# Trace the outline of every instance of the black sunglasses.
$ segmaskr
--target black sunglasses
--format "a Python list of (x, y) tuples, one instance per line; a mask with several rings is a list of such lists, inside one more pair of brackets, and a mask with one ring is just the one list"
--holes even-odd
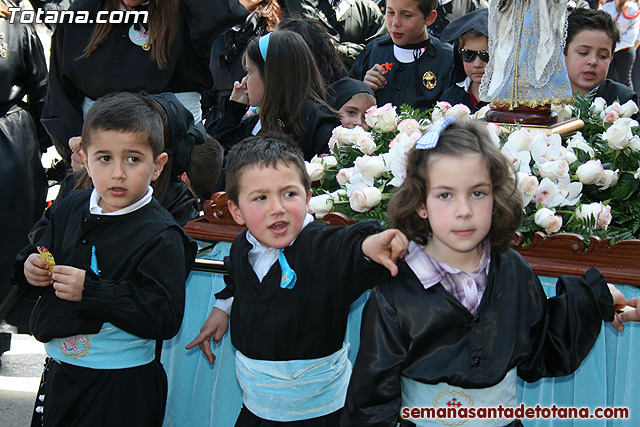
[(459, 54), (462, 61), (467, 62), (473, 62), (478, 55), (483, 62), (489, 62), (489, 50), (480, 50), (480, 51), (465, 49), (460, 49)]

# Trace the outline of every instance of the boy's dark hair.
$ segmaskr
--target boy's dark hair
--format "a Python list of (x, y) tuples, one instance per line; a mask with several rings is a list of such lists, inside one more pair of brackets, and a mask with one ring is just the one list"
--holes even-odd
[(164, 151), (164, 129), (161, 115), (156, 104), (148, 98), (138, 94), (123, 92), (119, 92), (99, 98), (90, 108), (84, 120), (81, 147), (86, 153), (90, 146), (94, 133), (98, 131), (110, 131), (134, 133), (143, 136), (151, 148), (155, 158)]
[(314, 57), (317, 66), (326, 86), (339, 79), (347, 76), (348, 72), (347, 68), (342, 62), (327, 30), (318, 20), (303, 17), (297, 13), (284, 19), (278, 24), (278, 30), (288, 30), (301, 35), (308, 45)]
[(399, 229), (411, 240), (423, 245), (427, 244), (431, 229), (429, 220), (421, 218), (416, 211), (426, 200), (428, 186), (429, 168), (433, 156), (459, 156), (478, 153), (483, 157), (490, 172), (493, 189), (494, 202), (491, 227), (487, 237), (493, 252), (502, 253), (508, 249), (522, 220), (523, 215), (521, 194), (517, 186), (517, 178), (509, 162), (491, 140), (485, 125), (471, 121), (466, 122), (454, 122), (440, 134), (436, 148), (423, 150), (414, 148), (408, 154), (406, 170), (407, 175), (403, 183), (394, 193), (390, 201), (388, 209), (389, 220), (392, 226)]
[(186, 172), (189, 179), (192, 191), (199, 197), (212, 191), (221, 174), (223, 159), (223, 149), (220, 143), (214, 137), (207, 135), (205, 142), (194, 147), (192, 154), (191, 161)]
[(300, 136), (304, 133), (306, 124), (306, 106), (309, 101), (314, 101), (328, 107), (325, 101), (325, 86), (312, 54), (306, 42), (299, 34), (286, 30), (270, 33), (267, 54), (268, 62), (264, 60), (260, 51), (259, 42), (260, 38), (255, 39), (246, 47), (243, 64), (247, 57), (256, 65), (264, 83), (264, 95), (260, 111), (262, 130), (271, 134), (286, 134), (293, 137)]
[(423, 13), (425, 18), (433, 11), (436, 10), (439, 5), (439, 1), (437, 0), (416, 0), (419, 10)]
[(236, 203), (238, 202), (239, 184), (241, 177), (245, 169), (254, 166), (277, 168), (281, 163), (298, 170), (304, 188), (307, 193), (311, 188), (310, 178), (306, 169), (302, 152), (295, 143), (281, 136), (260, 135), (248, 138), (234, 145), (228, 153), (225, 160), (226, 187), (225, 189), (228, 199)]
[(482, 33), (474, 29), (470, 29), (470, 30), (462, 34), (458, 39), (458, 49), (463, 49), (465, 45), (467, 40), (475, 39), (480, 38), (486, 38), (488, 41), (488, 37)]
[(580, 31), (587, 30), (600, 30), (605, 32), (612, 42), (611, 54), (613, 55), (616, 46), (620, 39), (620, 33), (616, 23), (610, 14), (602, 10), (596, 10), (584, 8), (576, 8), (568, 15), (567, 22), (567, 34), (564, 52), (566, 54), (569, 45), (573, 39)]

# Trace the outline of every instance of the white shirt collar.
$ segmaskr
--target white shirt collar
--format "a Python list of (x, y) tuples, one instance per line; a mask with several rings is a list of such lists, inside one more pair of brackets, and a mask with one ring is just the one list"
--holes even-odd
[(469, 92), (469, 88), (470, 88), (472, 82), (470, 77), (467, 76), (464, 81), (462, 81), (455, 84), (465, 90), (465, 92)]
[(394, 44), (393, 47), (394, 51), (394, 55), (397, 60), (402, 63), (412, 63), (418, 58), (426, 51), (426, 47), (417, 49), (408, 49), (400, 47)]
[(147, 204), (151, 202), (153, 194), (153, 189), (150, 185), (143, 197), (134, 203), (119, 210), (107, 213), (103, 213), (102, 208), (98, 204), (100, 197), (96, 189), (94, 188), (91, 194), (90, 199), (89, 209), (91, 214), (111, 216), (123, 215), (128, 213), (133, 212), (141, 208)]
[[(277, 261), (279, 249), (270, 247), (268, 248), (264, 246), (252, 235), (250, 231), (247, 231), (246, 236), (247, 240), (252, 246), (248, 254), (250, 264), (251, 264), (260, 282), (268, 272), (273, 264)], [(301, 231), (310, 223), (314, 221), (313, 215), (306, 214)], [(289, 245), (290, 246), (294, 243), (297, 237), (296, 236)]]

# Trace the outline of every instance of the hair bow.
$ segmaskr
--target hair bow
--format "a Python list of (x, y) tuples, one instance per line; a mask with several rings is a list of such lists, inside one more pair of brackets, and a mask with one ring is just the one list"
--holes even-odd
[(441, 133), (443, 131), (452, 123), (455, 121), (455, 117), (450, 117), (434, 122), (430, 129), (424, 134), (420, 137), (416, 143), (416, 149), (431, 149), (436, 147)]

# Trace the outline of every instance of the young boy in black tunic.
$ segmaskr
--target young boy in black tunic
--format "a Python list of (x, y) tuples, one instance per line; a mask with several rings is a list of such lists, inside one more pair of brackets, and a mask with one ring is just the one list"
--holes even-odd
[(389, 35), (371, 41), (357, 58), (350, 72), (351, 77), (362, 80), (374, 90), (378, 105), (389, 103), (398, 106), (405, 103), (416, 109), (429, 109), (440, 99), (440, 95), (453, 83), (453, 50), (451, 45), (440, 40), (427, 32), (427, 27), (435, 21), (437, 14), (435, 10), (438, 5), (438, 0), (387, 0), (386, 4), (385, 19)]
[[(306, 211), (310, 196), (310, 182), (300, 150), (293, 145), (271, 137), (254, 137), (234, 146), (229, 153), (226, 166), (229, 209), (235, 221), (248, 227), (234, 242), (227, 260), (234, 296), (231, 314), (231, 339), (236, 350), (236, 369), (243, 396), (243, 406), (235, 426), (337, 426), (339, 411), (343, 406), (351, 369), (344, 337), (351, 304), (367, 289), (383, 276), (385, 266), (394, 275), (398, 269), (393, 261), (403, 254), (408, 243), (405, 237), (396, 230), (385, 230), (375, 221), (365, 221), (343, 227), (331, 227), (316, 222)], [(218, 341), (226, 330), (227, 314), (215, 307), (200, 334), (187, 348), (198, 345), (213, 364), (209, 340)]]
[(573, 93), (578, 93), (583, 96), (603, 97), (608, 105), (616, 101), (623, 104), (630, 100), (638, 104), (638, 95), (630, 88), (622, 84), (606, 78), (612, 60), (615, 47), (620, 38), (620, 34), (616, 22), (606, 11), (576, 8), (567, 17), (567, 35), (564, 53), (566, 65)]
[[(40, 297), (31, 317), (31, 329), (34, 336), (44, 344), (48, 357), (32, 425), (84, 425), (161, 426), (163, 418), (167, 389), (166, 375), (156, 355), (156, 341), (172, 338), (179, 331), (184, 309), (184, 284), (195, 258), (196, 246), (165, 209), (152, 197), (153, 191), (149, 184), (159, 176), (167, 160), (167, 154), (163, 152), (164, 140), (162, 121), (157, 109), (147, 97), (124, 93), (100, 98), (90, 110), (84, 123), (82, 135), (83, 160), (95, 189), (72, 191), (57, 207), (49, 223), (37, 242), (24, 248), (19, 255), (13, 279), (25, 292)], [(53, 266), (47, 264), (35, 250), (46, 246), (54, 257)]]

